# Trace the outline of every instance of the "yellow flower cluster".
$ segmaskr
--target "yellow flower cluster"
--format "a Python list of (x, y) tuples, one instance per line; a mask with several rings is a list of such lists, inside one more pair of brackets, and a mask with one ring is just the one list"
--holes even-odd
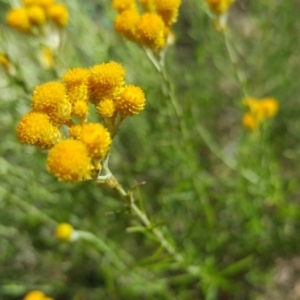
[(182, 0), (139, 0), (140, 10), (135, 0), (113, 0), (112, 4), (114, 8), (118, 13), (118, 14), (115, 20), (115, 30), (124, 36), (128, 39), (148, 48), (154, 51), (159, 51), (166, 45), (168, 36), (170, 35), (170, 28), (177, 20), (178, 10)]
[(245, 113), (243, 117), (242, 122), (244, 126), (245, 127), (250, 130), (254, 130), (258, 129), (261, 124), (267, 119), (274, 117), (277, 113), (279, 108), (279, 105), (277, 100), (273, 98), (267, 98), (259, 99), (251, 97), (248, 97), (243, 100), (243, 104), (248, 107), (249, 111)]
[(48, 297), (42, 292), (38, 290), (33, 290), (35, 291), (32, 291), (26, 294), (24, 298), (22, 299), (25, 300), (55, 300), (52, 298)]
[(23, 33), (31, 33), (33, 28), (43, 26), (50, 19), (56, 26), (61, 27), (65, 27), (68, 22), (68, 11), (67, 7), (63, 4), (57, 3), (53, 0), (23, 0), (23, 6), (9, 10), (6, 17), (7, 24), (11, 27)]
[[(76, 68), (70, 69), (63, 75), (59, 81), (48, 82), (37, 86), (33, 91), (31, 104), (32, 110), (23, 116), (17, 127), (17, 138), (21, 143), (49, 150), (47, 161), (47, 169), (60, 180), (68, 182), (76, 182), (96, 177), (101, 169), (101, 161), (105, 159), (109, 150), (113, 137), (122, 121), (126, 117), (136, 115), (145, 107), (145, 95), (139, 87), (125, 84), (125, 70), (119, 63), (111, 62), (99, 64), (88, 69), (82, 68)], [(94, 106), (104, 124), (88, 122), (88, 115), (92, 106)]]
[(223, 14), (228, 10), (230, 6), (234, 1), (235, 0), (206, 0), (207, 3), (211, 11), (215, 14), (219, 16)]

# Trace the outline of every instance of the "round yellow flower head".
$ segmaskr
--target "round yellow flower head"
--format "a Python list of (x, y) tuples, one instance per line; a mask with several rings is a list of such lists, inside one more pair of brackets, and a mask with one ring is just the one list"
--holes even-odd
[(242, 121), (243, 126), (248, 129), (250, 130), (254, 130), (257, 129), (258, 125), (258, 122), (255, 117), (250, 113), (248, 112), (244, 114)]
[(141, 44), (155, 51), (159, 50), (164, 47), (165, 43), (165, 27), (164, 23), (162, 19), (159, 15), (152, 13), (145, 13), (140, 16), (137, 22), (136, 27), (136, 33), (137, 41)]
[(71, 238), (74, 231), (74, 230), (73, 226), (68, 223), (61, 223), (56, 227), (55, 234), (56, 238), (63, 241), (70, 241)]
[(75, 124), (69, 127), (69, 134), (70, 138), (72, 138), (78, 140), (82, 137), (81, 136), (82, 125), (76, 124)]
[(31, 25), (27, 11), (25, 8), (14, 8), (16, 9), (12, 9), (7, 13), (6, 20), (8, 25), (13, 28), (19, 31), (24, 33), (28, 33), (30, 31), (31, 27)]
[(86, 146), (88, 150), (89, 155), (94, 158), (99, 158), (101, 159), (105, 157), (110, 147), (111, 143), (111, 139), (110, 134), (107, 130), (102, 124), (96, 123), (87, 123), (89, 124), (84, 124), (82, 127), (81, 136), (81, 140)]
[(265, 118), (270, 118), (274, 117), (277, 113), (279, 108), (279, 105), (277, 100), (273, 98), (263, 98), (261, 101), (261, 103), (263, 114)]
[(141, 88), (138, 87), (133, 85), (129, 85), (124, 88), (119, 100), (116, 103), (116, 107), (119, 112), (123, 117), (128, 116), (132, 116), (137, 114), (142, 110), (143, 110), (145, 103), (145, 97), (144, 93)]
[(73, 87), (76, 86), (83, 84), (87, 84), (88, 80), (89, 72), (89, 70), (84, 68), (72, 68), (74, 69), (69, 69), (63, 76), (62, 74), (61, 80), (66, 84), (67, 88)]
[(90, 178), (91, 168), (91, 157), (89, 157), (86, 146), (80, 141), (71, 139), (67, 139), (62, 141), (58, 143), (49, 151), (47, 161), (47, 167), (49, 172), (62, 181), (75, 183)]
[(136, 5), (135, 0), (113, 0), (112, 7), (119, 12), (121, 12), (127, 10), (136, 10)]
[(61, 78), (61, 79), (65, 84), (68, 96), (69, 102), (74, 103), (80, 100), (81, 101), (88, 101), (88, 83), (89, 71), (88, 69), (80, 68), (72, 68), (74, 69), (69, 69)]
[(137, 11), (131, 10), (126, 10), (118, 14), (118, 15), (115, 20), (114, 25), (116, 32), (117, 32), (123, 35), (130, 40), (136, 41), (135, 29), (137, 22), (139, 19), (139, 15)]
[(88, 103), (85, 101), (80, 101), (82, 100), (75, 102), (72, 107), (72, 115), (76, 117), (83, 123), (85, 120), (89, 112), (89, 110)]
[(206, 0), (207, 4), (208, 4), (211, 11), (217, 15), (221, 15), (225, 13), (233, 2), (235, 1), (233, 0)]
[(98, 103), (101, 99), (108, 98), (115, 98), (120, 91), (120, 86), (121, 88), (124, 84), (125, 70), (121, 65), (112, 61), (108, 63), (99, 64), (94, 66), (90, 69), (89, 86), (90, 94), (93, 102)]
[(173, 24), (177, 21), (178, 11), (179, 7), (181, 3), (181, 0), (154, 0), (154, 3), (157, 13), (160, 15), (167, 26), (171, 26)]
[(48, 116), (42, 113), (35, 112), (31, 112), (24, 115), (20, 121), (17, 128), (17, 137), (20, 142), (24, 144), (37, 146), (43, 149), (49, 149), (61, 139), (61, 134), (58, 128), (52, 125), (50, 121)]
[(27, 12), (29, 20), (32, 24), (39, 26), (44, 24), (46, 21), (46, 15), (44, 10), (40, 7), (36, 5), (32, 6), (30, 6), (27, 8)]
[(71, 104), (68, 100), (66, 93), (65, 87), (62, 83), (58, 82), (49, 82), (44, 84), (43, 84), (36, 87), (33, 93), (32, 100), (32, 107), (33, 111), (41, 112), (47, 114), (50, 118), (50, 120), (56, 124), (63, 124), (67, 122), (71, 119), (71, 108), (72, 110)]
[(113, 116), (114, 116), (116, 110), (115, 108), (115, 104), (113, 100), (111, 99), (104, 99), (99, 102), (96, 108), (97, 108), (97, 111), (102, 118), (110, 118)]
[(38, 290), (33, 290), (35, 291), (32, 291), (26, 294), (24, 298), (22, 299), (25, 300), (53, 300), (53, 298), (46, 297), (44, 293)]
[(60, 27), (64, 27), (67, 25), (69, 17), (68, 11), (67, 7), (63, 4), (52, 4), (54, 5), (50, 5), (47, 10), (47, 13), (49, 17), (56, 25)]

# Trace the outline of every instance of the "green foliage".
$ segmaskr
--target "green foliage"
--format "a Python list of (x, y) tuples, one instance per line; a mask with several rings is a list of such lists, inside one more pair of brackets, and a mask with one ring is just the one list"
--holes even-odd
[[(175, 44), (166, 51), (166, 67), (182, 114), (178, 117), (166, 89), (166, 83), (155, 69), (141, 48), (117, 35), (113, 29), (114, 12), (109, 1), (65, 1), (70, 11), (70, 23), (66, 29), (65, 41), (59, 53), (55, 70), (43, 70), (38, 61), (39, 42), (36, 38), (16, 33), (5, 24), (5, 12), (10, 8), (6, 0), (0, 2), (0, 52), (6, 51), (17, 66), (20, 77), (10, 78), (0, 70), (0, 179), (0, 299), (20, 299), (28, 290), (41, 289), (55, 299), (179, 299), (255, 299), (270, 280), (275, 258), (297, 256), (300, 249), (299, 171), (300, 87), (297, 79), (299, 70), (300, 25), (295, 1), (236, 1), (229, 13), (229, 42), (236, 55), (238, 69), (245, 78), (244, 90), (237, 78), (236, 69), (227, 51), (223, 33), (216, 31), (202, 1), (183, 1), (177, 22), (173, 29), (176, 36)], [(146, 109), (138, 116), (126, 119), (114, 140), (109, 168), (127, 190), (135, 186), (134, 195), (141, 210), (145, 209), (153, 225), (158, 228), (185, 260), (180, 265), (159, 245), (149, 229), (145, 229), (115, 191), (93, 182), (88, 182), (72, 185), (60, 182), (47, 173), (45, 165), (45, 152), (18, 143), (15, 134), (16, 127), (23, 114), (30, 110), (31, 92), (36, 85), (56, 79), (70, 67), (86, 67), (113, 59), (125, 66), (128, 82), (142, 86), (147, 98)], [(280, 103), (279, 115), (264, 124), (260, 134), (253, 134), (242, 127), (241, 119), (245, 110), (242, 104), (245, 89), (251, 97), (275, 97)], [(61, 222), (69, 222), (76, 229), (93, 233), (103, 244), (96, 245), (87, 240), (63, 243), (54, 239), (55, 226)]]

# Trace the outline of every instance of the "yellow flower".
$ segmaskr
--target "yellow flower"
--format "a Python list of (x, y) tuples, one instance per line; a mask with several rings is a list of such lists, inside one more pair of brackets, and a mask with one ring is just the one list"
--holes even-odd
[(31, 112), (24, 115), (20, 121), (17, 128), (17, 137), (20, 142), (24, 144), (37, 146), (43, 149), (49, 149), (60, 140), (61, 136), (59, 129), (51, 124), (48, 116), (42, 113), (35, 112)]
[(112, 7), (119, 12), (121, 12), (127, 10), (135, 10), (136, 8), (135, 0), (113, 0)]
[(69, 127), (69, 134), (70, 138), (77, 139), (78, 141), (81, 137), (81, 135), (82, 125), (76, 124), (75, 124)]
[(258, 125), (258, 121), (256, 119), (251, 113), (248, 112), (244, 114), (242, 121), (243, 126), (250, 130), (254, 130), (257, 129)]
[(44, 10), (40, 7), (36, 5), (32, 6), (30, 6), (27, 8), (27, 12), (29, 20), (32, 24), (37, 25), (43, 25), (46, 21), (46, 15)]
[(272, 118), (273, 117), (277, 114), (279, 107), (277, 100), (273, 98), (267, 98), (259, 99), (251, 97), (248, 97), (243, 100), (244, 105), (248, 106), (251, 112), (258, 121), (261, 122), (268, 118)]
[(233, 0), (206, 0), (207, 4), (208, 4), (211, 11), (217, 15), (220, 15), (225, 13), (233, 2), (235, 1)]
[(69, 17), (68, 11), (67, 7), (63, 4), (54, 4), (50, 6), (49, 6), (47, 10), (47, 13), (50, 19), (57, 25), (61, 27), (65, 27), (67, 25)]
[(133, 85), (129, 85), (124, 88), (119, 100), (117, 100), (116, 105), (116, 107), (119, 112), (123, 117), (126, 116), (132, 116), (137, 114), (142, 110), (143, 110), (145, 103), (145, 97), (144, 93), (141, 88), (138, 87)]
[(74, 230), (73, 226), (68, 223), (61, 223), (56, 227), (55, 234), (56, 238), (63, 241), (70, 241), (71, 238), (74, 231)]
[(30, 31), (31, 27), (29, 17), (25, 8), (14, 8), (16, 9), (12, 9), (7, 13), (6, 20), (8, 25), (13, 28), (21, 32), (26, 33)]
[(71, 119), (71, 110), (72, 108), (70, 103), (67, 98), (65, 87), (62, 83), (58, 82), (50, 82), (43, 84), (36, 87), (33, 93), (32, 100), (32, 107), (33, 111), (41, 112), (47, 114), (50, 118), (50, 120), (56, 124), (63, 124), (67, 122)]
[(49, 172), (62, 181), (69, 182), (78, 182), (90, 178), (91, 168), (91, 159), (88, 154), (86, 146), (80, 141), (71, 139), (67, 139), (60, 142), (55, 145), (49, 152), (47, 160), (47, 167)]
[(101, 159), (105, 157), (110, 147), (111, 143), (111, 138), (109, 133), (105, 127), (101, 124), (97, 123), (88, 123), (90, 124), (85, 124), (82, 126), (81, 135), (81, 140), (86, 146), (88, 150), (89, 155), (94, 158), (99, 158)]
[(112, 98), (116, 97), (120, 91), (120, 86), (121, 88), (124, 84), (125, 70), (121, 65), (112, 61), (108, 63), (99, 64), (94, 66), (90, 69), (89, 88), (92, 102), (98, 103), (101, 99), (108, 98)]
[(72, 115), (76, 117), (82, 122), (84, 122), (89, 112), (89, 110), (88, 103), (85, 101), (80, 101), (82, 100), (75, 102), (72, 107)]
[(97, 107), (96, 107), (99, 114), (102, 118), (110, 118), (114, 115), (116, 110), (115, 108), (115, 104), (113, 100), (109, 99), (103, 99), (105, 100), (101, 100), (98, 104)]
[(88, 69), (80, 68), (72, 68), (74, 69), (69, 69), (61, 78), (61, 79), (64, 83), (66, 87), (67, 92), (69, 101), (72, 103), (74, 103), (78, 101), (88, 101), (88, 83), (89, 71)]
[(167, 26), (170, 26), (177, 21), (178, 11), (179, 7), (181, 3), (181, 0), (154, 0), (154, 5), (158, 14), (160, 15)]
[(137, 11), (133, 10), (126, 10), (118, 14), (118, 15), (115, 20), (114, 25), (116, 32), (117, 32), (123, 35), (130, 40), (136, 41), (135, 29), (137, 22), (139, 19), (139, 15)]
[(137, 22), (136, 27), (136, 36), (139, 43), (151, 49), (156, 51), (162, 49), (165, 44), (165, 27), (164, 23), (162, 19), (159, 15), (152, 13), (145, 13), (140, 16)]
[(33, 290), (35, 291), (32, 291), (26, 294), (24, 298), (22, 299), (25, 300), (53, 300), (53, 298), (46, 297), (44, 293), (38, 290)]
[(273, 98), (263, 98), (261, 101), (262, 108), (263, 114), (265, 118), (270, 118), (274, 117), (277, 113), (279, 108), (279, 105), (277, 100)]

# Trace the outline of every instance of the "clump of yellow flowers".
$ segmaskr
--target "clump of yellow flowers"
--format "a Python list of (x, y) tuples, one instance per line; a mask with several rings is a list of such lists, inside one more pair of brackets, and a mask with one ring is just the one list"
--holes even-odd
[(46, 24), (48, 20), (52, 21), (56, 26), (61, 27), (65, 27), (68, 22), (68, 9), (64, 4), (60, 3), (55, 3), (55, 0), (23, 0), (23, 6), (9, 10), (6, 17), (7, 24), (11, 27), (22, 33), (33, 33), (37, 29), (41, 28)]
[[(68, 182), (76, 182), (89, 179), (96, 179), (100, 173), (102, 165), (107, 159), (112, 140), (124, 118), (138, 114), (145, 107), (145, 93), (137, 86), (125, 84), (125, 71), (121, 64), (111, 61), (107, 63), (97, 64), (90, 68), (76, 68), (70, 69), (60, 77), (60, 81), (47, 82), (36, 87), (32, 93), (31, 111), (23, 116), (17, 128), (17, 138), (21, 143), (49, 150), (47, 161), (47, 169), (60, 180)], [(94, 107), (103, 122), (89, 122), (90, 107)]]
[(248, 112), (245, 113), (243, 117), (242, 122), (244, 126), (245, 127), (250, 130), (257, 130), (262, 123), (266, 120), (272, 118), (277, 114), (279, 107), (278, 101), (276, 99), (268, 97), (266, 98), (259, 99), (251, 97), (248, 97), (243, 100), (243, 104), (248, 107)]
[(112, 4), (114, 8), (118, 13), (118, 14), (115, 20), (115, 30), (126, 38), (154, 51), (157, 52), (166, 46), (168, 39), (171, 35), (171, 27), (177, 20), (178, 10), (182, 0), (140, 0), (137, 2), (134, 0), (113, 0)]
[(43, 292), (38, 290), (33, 290), (35, 291), (32, 291), (26, 294), (24, 298), (22, 299), (25, 300), (53, 300), (55, 299), (46, 296)]

